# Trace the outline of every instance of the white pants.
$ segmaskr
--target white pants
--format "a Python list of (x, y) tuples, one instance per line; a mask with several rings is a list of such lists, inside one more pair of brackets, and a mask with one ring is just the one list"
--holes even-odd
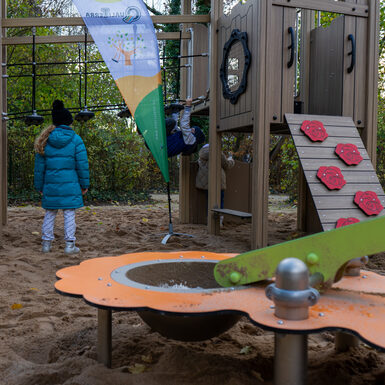
[[(63, 209), (64, 223), (64, 241), (75, 241), (76, 239), (75, 234), (76, 230), (75, 215), (75, 209)], [(59, 210), (46, 210), (46, 211), (42, 227), (42, 240), (46, 240), (50, 241), (54, 240), (54, 227), (56, 216)]]

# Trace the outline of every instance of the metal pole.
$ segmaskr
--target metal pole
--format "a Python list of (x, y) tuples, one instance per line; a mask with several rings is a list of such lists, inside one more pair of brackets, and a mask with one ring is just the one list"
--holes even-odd
[(32, 109), (33, 113), (36, 113), (36, 103), (35, 99), (36, 85), (36, 45), (35, 41), (36, 37), (36, 27), (33, 27), (32, 30), (33, 37), (32, 54)]
[(307, 334), (302, 335), (275, 333), (275, 349), (274, 372), (274, 385), (306, 385), (307, 360)]
[(112, 347), (112, 343), (111, 339), (112, 335), (112, 310), (98, 309), (98, 320), (97, 343), (97, 358), (98, 362), (103, 363), (107, 367), (111, 368)]
[[(308, 318), (308, 308), (316, 303), (319, 298), (319, 293), (313, 288), (309, 287), (309, 273), (306, 264), (300, 260), (295, 258), (287, 258), (280, 262), (275, 273), (276, 282), (269, 285), (266, 289), (266, 296), (275, 302), (275, 316), (279, 318), (278, 324), (284, 325), (285, 320), (302, 320)], [(274, 380), (274, 385), (306, 385), (307, 361), (307, 334), (288, 334), (281, 332), (275, 332), (275, 339)]]
[(167, 101), (167, 89), (166, 78), (165, 53), (166, 46), (165, 45), (165, 41), (163, 44), (163, 56), (162, 60), (163, 66), (162, 70), (163, 80), (163, 94), (164, 102), (166, 105)]
[(170, 182), (167, 182), (167, 186), (168, 202), (169, 221), (169, 231), (172, 235), (173, 230), (172, 219), (171, 202), (170, 184)]
[(85, 92), (84, 96), (85, 110), (87, 110), (87, 45), (88, 31), (86, 27), (85, 29), (85, 50), (84, 55), (85, 59), (84, 61), (85, 77), (84, 82)]
[(81, 96), (82, 92), (82, 79), (81, 62), (81, 47), (79, 42), (78, 47), (79, 65), (79, 107), (81, 111), (82, 109), (82, 100)]

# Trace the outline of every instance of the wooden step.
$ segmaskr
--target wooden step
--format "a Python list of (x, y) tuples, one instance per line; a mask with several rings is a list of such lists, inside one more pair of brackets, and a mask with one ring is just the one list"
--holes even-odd
[(251, 213), (234, 210), (228, 209), (214, 209), (210, 210), (218, 214), (226, 215), (230, 215), (235, 216), (246, 219), (247, 218), (251, 218), (252, 216), (252, 214)]

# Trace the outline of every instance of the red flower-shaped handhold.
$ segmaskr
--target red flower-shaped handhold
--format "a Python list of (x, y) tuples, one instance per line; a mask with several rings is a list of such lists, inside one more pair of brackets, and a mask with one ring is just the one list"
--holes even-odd
[(318, 169), (317, 176), (326, 186), (328, 188), (331, 190), (335, 189), (340, 190), (346, 183), (340, 169), (338, 167), (332, 166), (322, 166)]
[(340, 218), (338, 219), (335, 227), (337, 228), (345, 226), (356, 223), (360, 222), (360, 220), (356, 218), (352, 217), (347, 217), (349, 218)]
[(315, 121), (304, 120), (301, 126), (301, 131), (306, 135), (313, 141), (318, 141), (323, 142), (328, 136), (327, 132), (326, 131), (322, 122), (314, 120)]
[(363, 159), (356, 145), (348, 143), (341, 143), (336, 145), (335, 152), (346, 164), (351, 165), (356, 165), (360, 163)]
[(372, 191), (358, 191), (355, 195), (354, 199), (354, 203), (356, 203), (362, 211), (363, 211), (368, 215), (378, 215), (384, 208), (381, 204), (380, 200), (378, 198), (376, 193)]

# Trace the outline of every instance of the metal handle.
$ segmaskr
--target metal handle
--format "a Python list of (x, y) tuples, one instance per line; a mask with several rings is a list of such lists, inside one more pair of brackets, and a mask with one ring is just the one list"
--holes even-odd
[(351, 61), (351, 63), (347, 70), (348, 73), (351, 73), (353, 70), (355, 65), (356, 57), (356, 45), (354, 36), (351, 34), (348, 35), (348, 40), (351, 41), (352, 49), (352, 50), (347, 54), (352, 56)]
[(295, 38), (294, 29), (291, 27), (288, 28), (288, 33), (290, 34), (291, 38), (291, 43), (288, 49), (291, 50), (290, 55), (290, 59), (287, 64), (288, 69), (289, 68), (292, 67), (293, 63), (294, 63), (295, 45)]

